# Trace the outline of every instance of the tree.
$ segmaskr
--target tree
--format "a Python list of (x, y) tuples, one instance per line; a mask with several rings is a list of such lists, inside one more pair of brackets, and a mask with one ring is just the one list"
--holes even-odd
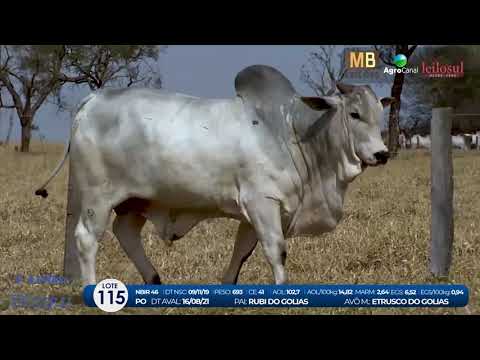
[(161, 89), (163, 86), (163, 81), (160, 75), (153, 81), (152, 87), (154, 88)]
[[(11, 134), (13, 129), (14, 119), (14, 115), (13, 111), (5, 111), (5, 108), (2, 112), (0, 108), (0, 122), (3, 122), (2, 118), (3, 118), (2, 114), (7, 114), (8, 116), (8, 120), (7, 129), (4, 141), (0, 141), (0, 145), (5, 144), (3, 145), (8, 145), (10, 140)], [(5, 119), (6, 121), (6, 117), (5, 115)]]
[[(128, 87), (135, 85), (151, 86), (157, 88), (162, 88), (162, 80), (157, 67), (157, 61), (159, 56), (166, 48), (166, 46), (152, 45), (65, 45), (66, 58), (64, 64), (64, 70), (60, 79), (66, 83), (77, 85), (87, 85), (91, 91), (107, 87)], [(62, 98), (61, 92), (56, 92), (56, 105), (58, 105), (60, 110), (65, 110), (66, 103)]]
[[(64, 79), (71, 82), (77, 83), (86, 83), (93, 90), (109, 86), (124, 86), (129, 87), (132, 85), (141, 83), (146, 84), (156, 80), (158, 75), (154, 68), (154, 64), (158, 59), (160, 51), (164, 51), (165, 47), (161, 47), (157, 45), (66, 45), (67, 56), (65, 65), (66, 73)], [(73, 77), (68, 75), (67, 73), (73, 74)]]
[(429, 134), (428, 133), (427, 129), (429, 129), (432, 112), (432, 107), (430, 104), (420, 100), (414, 95), (410, 96), (408, 95), (403, 97), (403, 107), (402, 112), (399, 117), (399, 129), (405, 133), (409, 137), (417, 133), (423, 135)]
[[(432, 112), (432, 104), (429, 97), (423, 92), (424, 83), (423, 75), (419, 72), (418, 74), (410, 74), (405, 77), (405, 80), (401, 98), (402, 100), (402, 109), (399, 115), (399, 129), (405, 133), (408, 137), (414, 134), (428, 135), (429, 131), (430, 123)], [(410, 60), (410, 65), (414, 66), (418, 66), (418, 62), (416, 60), (417, 56), (414, 54)], [(416, 50), (418, 53), (419, 49)]]
[(341, 81), (345, 76), (348, 70), (344, 65), (342, 59), (344, 46), (330, 45), (320, 45), (318, 51), (311, 52), (308, 59), (308, 63), (302, 66), (301, 71), (301, 80), (303, 81), (319, 96), (332, 95), (336, 90), (336, 83)]
[[(21, 126), (21, 152), (29, 152), (32, 127), (35, 115), (46, 100), (48, 96), (61, 87), (63, 83), (60, 76), (64, 59), (66, 54), (63, 46), (59, 45), (0, 45), (0, 108), (8, 108), (16, 110)], [(5, 100), (6, 94), (10, 95), (10, 101)]]
[(161, 86), (161, 80), (152, 63), (158, 59), (160, 47), (153, 45), (1, 45), (0, 50), (0, 108), (6, 108), (15, 109), (21, 124), (21, 152), (28, 152), (30, 143), (32, 127), (35, 115), (40, 108), (50, 96), (54, 95), (61, 107), (61, 89), (66, 83), (77, 84), (86, 84), (93, 90), (108, 86), (129, 86), (141, 83), (147, 84), (155, 80), (155, 86)]
[[(391, 90), (391, 95), (395, 100), (395, 102), (391, 104), (388, 125), (388, 148), (392, 157), (396, 156), (399, 146), (398, 142), (399, 130), (399, 120), (401, 104), (401, 98), (403, 87), (405, 80), (405, 74), (402, 72), (396, 72)], [(392, 60), (395, 55), (401, 54), (406, 55), (407, 62), (417, 47), (417, 45), (413, 45), (409, 47), (409, 45), (375, 45), (376, 50), (379, 52), (379, 56), (383, 63), (388, 66), (396, 67)]]
[(10, 141), (11, 135), (13, 129), (14, 119), (14, 114), (15, 113), (11, 112), (9, 118), (9, 123), (7, 132), (6, 137), (4, 143), (6, 145), (8, 145)]

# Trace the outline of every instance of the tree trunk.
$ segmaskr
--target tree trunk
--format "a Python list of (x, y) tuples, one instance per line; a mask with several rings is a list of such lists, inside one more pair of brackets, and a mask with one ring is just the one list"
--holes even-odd
[(13, 127), (14, 120), (13, 117), (14, 117), (13, 113), (12, 113), (9, 118), (9, 125), (5, 141), (5, 145), (8, 145), (10, 140), (11, 135)]
[[(391, 157), (395, 157), (398, 153), (398, 136), (400, 133), (399, 125), (401, 100), (403, 87), (403, 83), (405, 82), (405, 74), (401, 73), (396, 73), (393, 82), (392, 90), (391, 95), (396, 101), (390, 107), (390, 114), (388, 120), (388, 149)], [(395, 51), (395, 55), (402, 54), (407, 55), (407, 59), (410, 57), (411, 53), (408, 48), (408, 45), (397, 45)]]
[(389, 130), (388, 149), (392, 157), (396, 156), (398, 152), (399, 122), (399, 115), (401, 104), (401, 96), (404, 80), (404, 73), (398, 73), (395, 75), (394, 82), (391, 92), (391, 96), (397, 100), (391, 105), (389, 117), (389, 122), (388, 126)]
[(23, 152), (29, 152), (31, 136), (31, 124), (30, 119), (29, 119), (25, 121), (24, 122), (22, 118), (21, 125), (21, 147), (20, 151)]
[[(389, 129), (388, 147), (391, 157), (395, 157), (398, 153), (399, 143), (398, 145), (399, 129), (399, 116), (401, 104), (401, 96), (405, 77), (405, 73), (396, 73), (394, 79), (393, 85), (391, 91), (391, 97), (395, 98), (396, 101), (392, 104), (390, 109), (388, 129)], [(405, 54), (408, 50), (408, 45), (396, 45), (396, 54)]]

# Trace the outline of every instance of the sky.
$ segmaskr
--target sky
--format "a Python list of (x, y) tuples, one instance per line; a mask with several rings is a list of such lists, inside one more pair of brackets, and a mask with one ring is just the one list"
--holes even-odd
[[(258, 64), (270, 65), (278, 69), (291, 81), (297, 92), (303, 95), (313, 95), (313, 91), (304, 83), (300, 79), (300, 69), (307, 61), (309, 53), (316, 49), (315, 45), (170, 45), (165, 52), (160, 55), (158, 66), (162, 75), (163, 87), (168, 90), (185, 93), (196, 96), (212, 98), (223, 98), (235, 96), (234, 87), (234, 79), (237, 73), (249, 65)], [(40, 127), (40, 131), (49, 141), (60, 142), (67, 142), (71, 122), (70, 115), (64, 112), (59, 113), (54, 105), (46, 104), (37, 113), (35, 123)], [(64, 93), (71, 103), (77, 103), (90, 91), (86, 88), (75, 90), (68, 90)], [(4, 140), (8, 128), (7, 115), (3, 114), (0, 120), (0, 139)], [(15, 117), (14, 129), (11, 141), (18, 142), (20, 138), (19, 118)], [(374, 88), (378, 96), (388, 96), (389, 89), (385, 87), (380, 88)]]

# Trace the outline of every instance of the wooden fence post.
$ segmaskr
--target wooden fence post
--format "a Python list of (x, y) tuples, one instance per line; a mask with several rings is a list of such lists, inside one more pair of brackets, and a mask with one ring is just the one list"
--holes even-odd
[(451, 131), (452, 125), (452, 108), (434, 108), (432, 113), (431, 132), (431, 225), (430, 271), (435, 276), (440, 277), (444, 277), (448, 276), (452, 255), (452, 249), (454, 233), (453, 206), (453, 175)]
[(64, 277), (73, 281), (80, 280), (81, 276), (80, 267), (78, 260), (78, 251), (74, 234), (80, 213), (78, 193), (76, 190), (72, 168), (70, 160), (69, 163), (67, 196), (66, 218), (65, 237), (64, 262)]

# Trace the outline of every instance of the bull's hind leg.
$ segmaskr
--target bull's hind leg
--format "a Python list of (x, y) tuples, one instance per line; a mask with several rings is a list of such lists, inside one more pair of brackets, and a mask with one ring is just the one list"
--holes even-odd
[(75, 236), (78, 252), (82, 281), (84, 285), (95, 284), (96, 282), (96, 255), (98, 247), (98, 241), (103, 235), (107, 225), (111, 211), (112, 209), (98, 202), (94, 202), (92, 203), (87, 203), (83, 205), (79, 220), (75, 230)]
[(159, 276), (156, 270), (147, 257), (141, 239), (141, 231), (146, 221), (145, 217), (139, 214), (131, 212), (117, 215), (113, 223), (113, 231), (125, 252), (140, 273), (146, 284), (161, 284)]
[(256, 246), (258, 241), (255, 233), (255, 229), (248, 223), (242, 222), (239, 227), (236, 237), (232, 257), (228, 268), (225, 272), (222, 280), (222, 284), (237, 284), (239, 273), (244, 263), (252, 253)]

